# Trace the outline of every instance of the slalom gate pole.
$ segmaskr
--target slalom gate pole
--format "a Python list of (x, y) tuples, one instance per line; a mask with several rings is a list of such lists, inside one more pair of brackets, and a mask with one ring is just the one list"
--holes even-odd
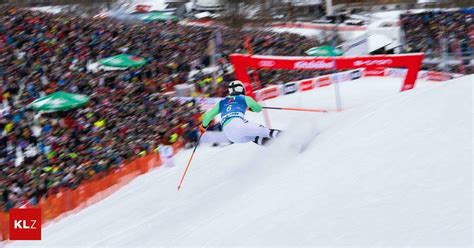
[(271, 124), (270, 119), (268, 113), (268, 112), (265, 108), (265, 103), (266, 102), (262, 101), (260, 103), (264, 109), (263, 110), (263, 115), (265, 123), (265, 126), (271, 129)]
[(204, 133), (201, 133), (198, 139), (196, 146), (195, 146), (190, 158), (189, 159), (184, 172), (180, 180), (177, 190), (179, 191), (183, 182), (189, 167), (194, 155), (197, 148), (200, 142), (200, 140)]
[(262, 107), (265, 109), (285, 110), (294, 111), (314, 112), (321, 112), (326, 113), (329, 111), (322, 109), (316, 109), (300, 108), (296, 108), (278, 107)]

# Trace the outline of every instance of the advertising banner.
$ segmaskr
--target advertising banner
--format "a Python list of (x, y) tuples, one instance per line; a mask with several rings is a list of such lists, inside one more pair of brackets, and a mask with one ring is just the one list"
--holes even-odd
[(290, 83), (285, 83), (283, 89), (284, 94), (291, 94), (297, 92), (298, 89), (297, 86), (296, 82), (288, 82)]
[(323, 87), (328, 86), (332, 83), (331, 82), (330, 76), (321, 76), (316, 79), (316, 83), (317, 87)]
[(407, 70), (406, 69), (396, 68), (388, 68), (385, 70), (385, 74), (386, 76), (399, 77), (404, 77), (406, 76)]
[(273, 98), (280, 96), (281, 92), (280, 90), (280, 86), (269, 86), (258, 91), (257, 99), (255, 100), (265, 100)]
[(313, 87), (315, 87), (313, 82), (316, 80), (312, 79), (309, 79), (307, 80), (303, 80), (299, 81), (299, 90), (301, 91), (305, 91), (310, 90), (315, 88)]
[(366, 69), (364, 72), (364, 76), (385, 76), (385, 69), (383, 68), (374, 68), (372, 69)]
[(350, 72), (350, 80), (354, 80), (358, 79), (362, 77), (362, 72), (359, 68), (358, 70), (354, 70)]
[(337, 83), (346, 81), (350, 81), (351, 79), (351, 75), (352, 71), (344, 71), (346, 72), (341, 72), (329, 75), (332, 83)]
[(448, 80), (453, 79), (453, 76), (449, 74), (441, 72), (429, 71), (428, 70), (426, 78), (427, 80), (436, 81), (446, 81)]
[[(384, 76), (385, 68), (406, 68), (407, 72), (403, 84), (402, 91), (411, 89), (414, 87), (417, 76), (424, 54), (422, 53), (413, 53), (409, 54), (383, 55), (373, 55), (353, 57), (315, 57), (293, 56), (286, 57), (284, 56), (270, 56), (239, 54), (230, 54), (230, 60), (234, 67), (234, 72), (236, 77), (247, 85), (251, 84), (251, 80), (248, 74), (248, 69), (257, 69), (261, 68), (266, 69), (307, 70), (341, 70), (363, 68), (367, 70), (366, 75), (379, 76)], [(322, 86), (327, 85), (328, 78), (321, 83)], [(252, 95), (251, 88), (247, 94)]]
[(301, 60), (296, 59), (294, 60), (286, 60), (285, 57), (271, 56), (265, 57), (267, 56), (258, 56), (251, 61), (251, 67), (254, 68), (283, 69), (306, 70), (327, 70), (335, 68), (335, 60), (330, 58), (323, 58), (307, 59), (303, 56)]

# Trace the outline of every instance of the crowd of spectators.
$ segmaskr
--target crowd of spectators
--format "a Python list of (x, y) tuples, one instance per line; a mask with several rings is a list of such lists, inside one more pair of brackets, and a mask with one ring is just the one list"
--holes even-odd
[[(303, 55), (305, 50), (315, 45), (315, 41), (296, 35), (233, 30), (226, 28), (221, 29), (222, 43), (219, 48), (220, 57), (217, 62), (220, 69), (216, 80), (209, 80), (209, 74), (202, 73), (201, 69), (209, 66), (208, 44), (215, 30), (211, 28), (180, 25), (172, 22), (162, 23), (124, 22), (108, 19), (91, 19), (68, 15), (39, 13), (23, 9), (3, 8), (0, 12), (0, 143), (0, 210), (27, 204), (35, 205), (42, 197), (55, 193), (59, 187), (74, 187), (91, 176), (117, 168), (125, 161), (153, 151), (160, 144), (172, 144), (178, 140), (194, 144), (196, 140), (198, 117), (201, 111), (193, 101), (181, 103), (165, 94), (177, 84), (193, 83), (201, 94), (209, 96), (221, 96), (225, 94), (226, 82), (232, 79), (232, 73), (227, 69), (229, 53), (246, 51), (242, 37), (249, 35), (253, 48), (261, 54), (288, 55)], [(27, 107), (33, 100), (60, 90), (88, 95), (91, 99), (86, 106), (74, 110), (52, 113), (38, 113)], [(103, 58), (119, 54), (123, 52), (148, 59), (149, 63), (143, 67), (121, 71), (88, 71), (88, 65)], [(193, 77), (189, 78), (190, 72), (196, 72)]]
[[(444, 11), (429, 11), (418, 13), (409, 13), (401, 15), (400, 19), (405, 38), (405, 46), (403, 49), (407, 52), (424, 52), (426, 57), (433, 60), (432, 64), (424, 67), (438, 70), (442, 69), (441, 59), (444, 55), (450, 62), (444, 63), (448, 70), (458, 73), (460, 72), (469, 73), (474, 71), (474, 62), (469, 61), (474, 59), (474, 13), (467, 11), (460, 10), (452, 11), (442, 10)], [(463, 66), (459, 64), (459, 57), (463, 57)]]

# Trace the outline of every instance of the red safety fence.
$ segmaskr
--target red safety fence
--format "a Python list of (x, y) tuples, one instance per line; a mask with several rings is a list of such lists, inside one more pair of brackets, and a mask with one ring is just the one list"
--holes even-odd
[[(154, 152), (150, 154), (136, 159), (106, 173), (98, 174), (82, 183), (75, 189), (62, 188), (58, 193), (41, 199), (39, 203), (34, 207), (41, 208), (42, 212), (42, 225), (62, 215), (78, 211), (105, 198), (117, 190), (122, 186), (125, 185), (138, 176), (148, 172), (148, 171), (161, 165), (161, 161), (158, 154)], [(9, 234), (9, 217), (7, 212), (0, 212), (0, 240), (8, 240)], [(172, 145), (177, 152), (182, 146), (182, 142), (178, 142)]]
[(8, 235), (9, 221), (8, 214), (4, 212), (0, 212), (0, 240), (6, 240), (8, 239)]

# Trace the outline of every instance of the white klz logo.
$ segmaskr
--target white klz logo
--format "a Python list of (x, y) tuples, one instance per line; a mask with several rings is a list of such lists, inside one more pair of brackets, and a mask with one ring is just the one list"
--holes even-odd
[(358, 60), (354, 62), (354, 66), (370, 66), (374, 65), (379, 66), (388, 65), (392, 64), (393, 60), (391, 59), (383, 59), (381, 60)]
[(276, 63), (275, 61), (271, 60), (262, 60), (258, 62), (258, 65), (261, 67), (273, 67)]
[(14, 220), (14, 229), (37, 229), (36, 224), (36, 220), (31, 220), (31, 224), (32, 223), (29, 227), (26, 220)]
[(333, 61), (326, 62), (321, 60), (319, 61), (312, 61), (306, 62), (308, 61), (303, 61), (295, 62), (294, 65), (294, 69), (331, 69), (335, 67), (335, 62)]

